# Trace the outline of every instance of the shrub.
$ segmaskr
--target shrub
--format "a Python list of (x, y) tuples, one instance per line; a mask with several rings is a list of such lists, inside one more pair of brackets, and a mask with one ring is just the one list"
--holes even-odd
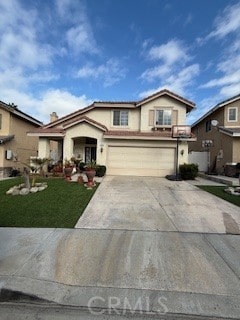
[(96, 176), (101, 177), (103, 177), (105, 175), (106, 171), (106, 166), (102, 165), (98, 165), (96, 169)]
[(179, 171), (182, 179), (185, 180), (194, 180), (196, 177), (198, 173), (198, 165), (194, 164), (187, 164), (185, 163), (179, 166)]

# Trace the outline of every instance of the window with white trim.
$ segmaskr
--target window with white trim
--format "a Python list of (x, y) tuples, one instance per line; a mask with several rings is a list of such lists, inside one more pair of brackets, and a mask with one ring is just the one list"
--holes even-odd
[(158, 126), (171, 126), (172, 122), (172, 110), (162, 109), (160, 110), (156, 110), (155, 119), (155, 125)]
[(116, 126), (128, 126), (128, 116), (129, 112), (126, 110), (114, 110), (113, 113), (113, 125)]
[(233, 121), (237, 121), (237, 108), (235, 107), (233, 108), (228, 108), (228, 120), (229, 122)]

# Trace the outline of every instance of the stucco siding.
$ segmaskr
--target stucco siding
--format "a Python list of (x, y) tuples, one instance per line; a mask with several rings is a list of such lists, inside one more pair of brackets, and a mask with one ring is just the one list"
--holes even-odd
[[(124, 110), (128, 110), (128, 126), (120, 127), (122, 126), (113, 126), (113, 113), (113, 109), (104, 109), (100, 108), (102, 109), (97, 109), (91, 110), (85, 114), (88, 117), (104, 125), (110, 130), (130, 130), (134, 131), (139, 130), (140, 113), (140, 109), (125, 109), (124, 107)], [(119, 108), (115, 109), (114, 110), (122, 110), (120, 105)]]
[(1, 121), (0, 135), (9, 135), (10, 133), (10, 116), (9, 112), (8, 112), (2, 108), (0, 107)]
[(30, 157), (33, 156), (37, 156), (38, 148), (38, 137), (28, 137), (27, 132), (37, 127), (28, 122), (24, 121), (21, 119), (10, 114), (9, 119), (9, 130), (8, 134), (14, 135), (14, 139), (4, 144), (4, 150), (11, 150), (13, 154), (13, 159), (9, 160), (5, 159), (5, 155), (3, 158), (3, 167), (14, 167), (22, 169), (24, 165), (23, 163), (29, 163)]
[[(100, 146), (103, 142), (102, 138), (103, 136), (103, 132), (99, 129), (96, 128), (91, 125), (83, 123), (80, 124), (75, 126), (68, 129), (64, 138), (63, 158), (65, 159), (69, 159), (73, 156), (78, 156), (73, 154), (74, 148), (74, 139), (81, 137), (88, 137), (93, 138), (97, 140), (97, 163), (100, 164), (105, 164), (106, 160), (106, 147), (101, 154), (100, 150)], [(76, 152), (80, 152), (79, 148)]]

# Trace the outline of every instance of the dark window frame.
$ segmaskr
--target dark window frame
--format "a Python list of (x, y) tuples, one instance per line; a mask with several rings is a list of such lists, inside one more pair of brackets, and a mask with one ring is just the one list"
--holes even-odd
[(113, 126), (123, 126), (127, 127), (129, 122), (129, 111), (127, 110), (113, 110)]

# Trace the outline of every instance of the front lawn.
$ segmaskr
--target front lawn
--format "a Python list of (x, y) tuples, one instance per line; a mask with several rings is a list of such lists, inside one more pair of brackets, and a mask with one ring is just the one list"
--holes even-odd
[(199, 185), (198, 187), (217, 196), (221, 198), (238, 206), (240, 206), (240, 196), (230, 195), (223, 190), (227, 188), (227, 186), (201, 186)]
[(89, 190), (82, 185), (74, 182), (68, 182), (63, 179), (57, 178), (49, 178), (42, 180), (38, 179), (37, 182), (46, 181), (48, 185), (48, 188), (40, 192), (29, 194), (25, 196), (18, 195), (14, 196), (10, 195), (6, 195), (6, 191), (11, 187), (24, 182), (22, 178), (15, 178), (13, 179), (0, 181), (0, 227), (26, 227), (73, 228), (89, 202), (91, 198), (96, 190), (97, 186), (91, 190)]

